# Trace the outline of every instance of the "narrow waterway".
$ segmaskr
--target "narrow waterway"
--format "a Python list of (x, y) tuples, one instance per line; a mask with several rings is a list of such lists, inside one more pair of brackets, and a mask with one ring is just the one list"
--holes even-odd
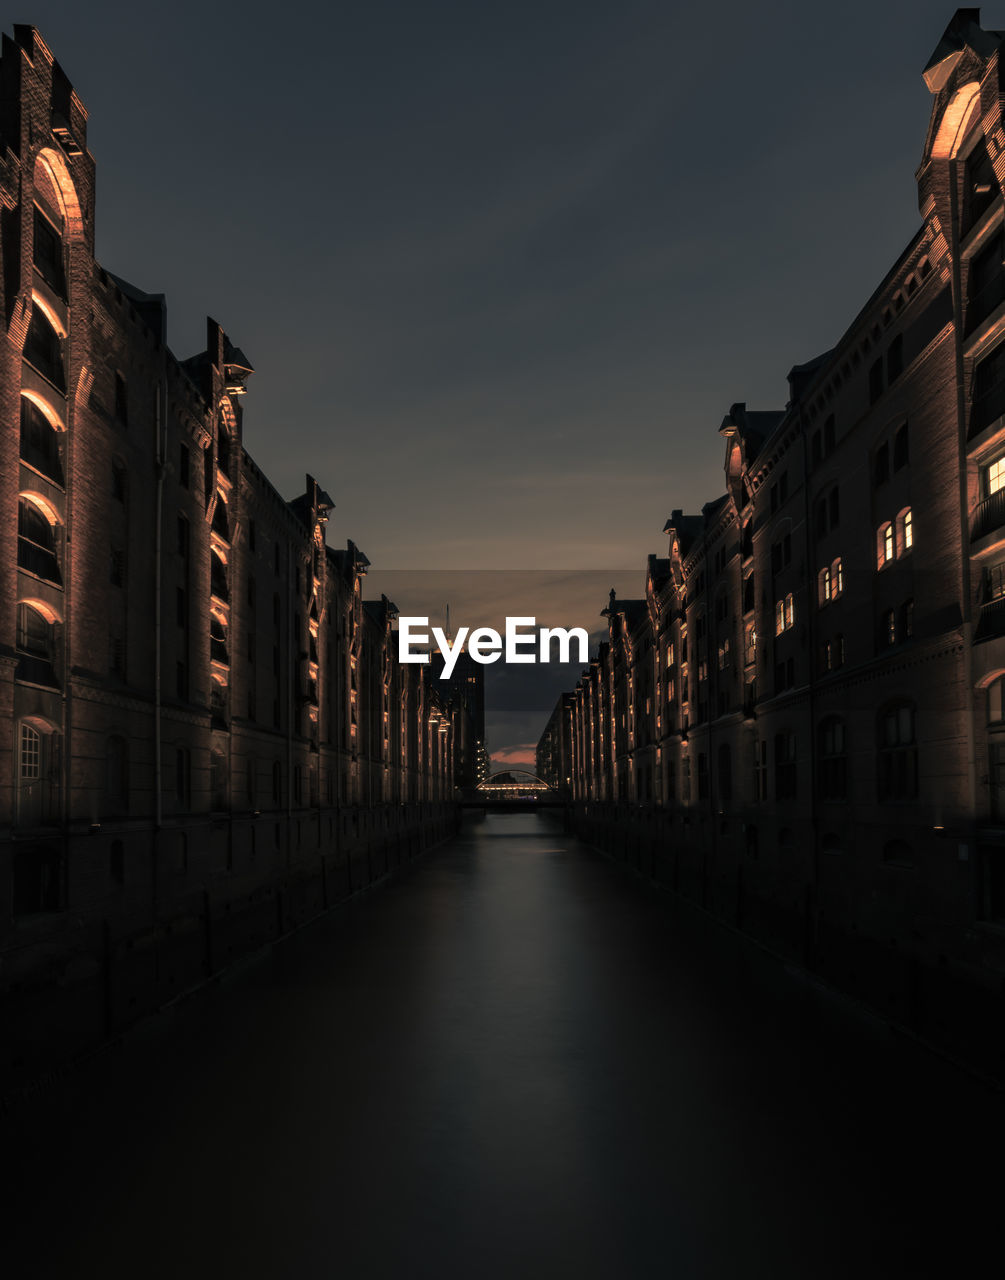
[[(468, 821), (461, 836), (389, 886), (297, 935), (226, 982), (130, 1036), (126, 1044), (37, 1098), (0, 1127), (9, 1176), (4, 1250), (11, 1280), (37, 1276), (132, 1278), (632, 1276), (717, 1277), (920, 1276), (960, 1272), (977, 1238), (1000, 1219), (1000, 1189), (982, 1168), (982, 1154), (1001, 1152), (1004, 1102), (977, 1082), (802, 979), (692, 908), (649, 891), (539, 815), (496, 815)], [(955, 1267), (940, 1251), (955, 1240)]]

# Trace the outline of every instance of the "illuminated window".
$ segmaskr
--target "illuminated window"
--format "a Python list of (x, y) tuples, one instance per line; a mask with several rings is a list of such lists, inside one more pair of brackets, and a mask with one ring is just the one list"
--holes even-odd
[(794, 603), (792, 593), (788, 593), (785, 598), (785, 625), (786, 629), (791, 628), (794, 624)]
[(877, 530), (877, 567), (881, 569), (894, 559), (895, 550), (894, 531), (891, 522), (886, 522)]
[(839, 596), (843, 593), (843, 570), (842, 561), (839, 556), (831, 565), (831, 582), (832, 598)]
[(911, 508), (906, 508), (897, 515), (896, 528), (896, 554), (901, 557), (913, 548), (913, 518)]
[(818, 602), (822, 606), (830, 602), (832, 595), (832, 576), (830, 566), (826, 566), (818, 573)]

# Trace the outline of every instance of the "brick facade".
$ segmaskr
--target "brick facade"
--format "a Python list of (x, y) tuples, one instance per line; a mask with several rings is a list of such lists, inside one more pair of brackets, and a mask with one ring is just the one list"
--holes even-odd
[(721, 916), (803, 962), (931, 1038), (1003, 1070), (1002, 995), (1005, 966), (1005, 321), (1005, 146), (1001, 34), (981, 30), (974, 10), (958, 12), (924, 74), (935, 100), (918, 181), (922, 227), (833, 349), (790, 373), (786, 408), (761, 414), (734, 403), (719, 427), (725, 446), (725, 492), (695, 515), (673, 512), (666, 558), (649, 557), (645, 599), (609, 602), (610, 637), (575, 689), (559, 703), (539, 746), (539, 773), (572, 793), (582, 831)]
[(421, 668), (392, 661), (392, 602), (362, 600), (367, 559), (351, 542), (342, 550), (327, 545), (332, 501), (310, 475), (300, 498), (285, 502), (243, 448), (241, 404), (252, 366), (215, 322), (208, 321), (206, 350), (181, 362), (165, 347), (165, 299), (141, 293), (94, 261), (94, 163), (86, 144), (87, 114), (37, 30), (16, 26), (0, 60), (0, 291), (5, 337), (0, 347), (0, 411), (6, 435), (0, 463), (0, 590), (9, 606), (0, 613), (0, 709), (9, 730), (0, 736), (0, 992), (7, 1012), (1, 1075), (16, 1081), (100, 1038), (383, 873), (451, 829), (454, 716)]

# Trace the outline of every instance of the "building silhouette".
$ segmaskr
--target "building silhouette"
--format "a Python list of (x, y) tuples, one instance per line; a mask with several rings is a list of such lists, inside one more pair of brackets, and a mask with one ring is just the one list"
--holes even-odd
[(718, 914), (812, 966), (935, 1039), (964, 1046), (993, 1012), (999, 1038), (1005, 944), (1005, 234), (1002, 33), (983, 30), (976, 10), (959, 10), (923, 73), (934, 100), (917, 181), (922, 225), (832, 350), (790, 370), (788, 404), (772, 413), (733, 403), (718, 428), (724, 443), (724, 491), (692, 516), (675, 509), (666, 524), (667, 554), (648, 560), (644, 599), (608, 601), (609, 637), (573, 691), (557, 704), (538, 748), (538, 772), (575, 799), (580, 829)]
[(0, 350), (0, 407), (5, 435), (0, 461), (0, 595), (0, 704), (8, 730), (0, 738), (0, 984), (5, 1026), (0, 1073), (15, 1080), (92, 1043), (386, 871), (448, 831), (452, 822), (454, 718), (423, 669), (394, 661), (393, 603), (362, 599), (367, 559), (355, 545), (329, 546), (333, 501), (311, 476), (293, 502), (282, 499), (242, 445), (242, 401), (253, 367), (217, 323), (208, 321), (206, 350), (179, 361), (165, 345), (165, 302), (108, 273), (94, 258), (95, 166), (87, 147), (87, 112), (37, 30), (20, 25), (3, 42), (0, 64), (0, 291), (5, 339)]

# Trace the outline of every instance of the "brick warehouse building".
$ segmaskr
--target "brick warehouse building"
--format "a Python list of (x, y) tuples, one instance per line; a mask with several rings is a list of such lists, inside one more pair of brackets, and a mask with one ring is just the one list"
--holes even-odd
[(0, 994), (5, 1028), (0, 1077), (16, 1082), (100, 1039), (387, 871), (452, 829), (453, 713), (422, 668), (393, 661), (392, 602), (361, 599), (367, 559), (351, 542), (339, 551), (326, 545), (333, 501), (310, 476), (300, 498), (285, 502), (243, 448), (241, 402), (252, 365), (211, 320), (205, 352), (180, 363), (165, 347), (165, 303), (113, 277), (94, 260), (94, 162), (86, 147), (86, 111), (36, 29), (19, 25), (3, 42), (0, 66), (0, 285), (6, 339), (0, 349), (0, 406), (6, 435), (0, 461), (0, 591), (9, 605), (0, 615), (0, 706), (9, 730), (0, 736)]
[(652, 875), (953, 1051), (1003, 1071), (1005, 954), (1005, 182), (1003, 34), (981, 29), (978, 10), (959, 10), (924, 73), (934, 104), (917, 177), (922, 226), (834, 348), (791, 372), (785, 410), (755, 413), (735, 403), (724, 418), (725, 492), (693, 516), (672, 512), (667, 557), (649, 557), (644, 599), (608, 603), (609, 637), (575, 688), (559, 702), (539, 745), (538, 772), (572, 792), (580, 831)]

